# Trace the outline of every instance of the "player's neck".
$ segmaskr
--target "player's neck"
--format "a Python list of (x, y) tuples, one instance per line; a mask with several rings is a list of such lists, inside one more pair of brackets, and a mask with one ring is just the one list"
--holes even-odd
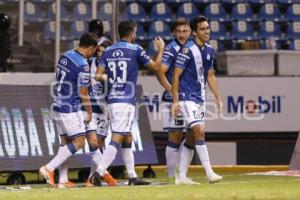
[(82, 48), (79, 47), (75, 49), (76, 51), (84, 57), (88, 57), (86, 55), (86, 50)]
[(131, 43), (132, 43), (131, 39), (128, 37), (124, 37), (122, 38), (121, 39), (121, 40)]
[(201, 47), (202, 47), (206, 44), (197, 37), (195, 37), (195, 40), (197, 44)]

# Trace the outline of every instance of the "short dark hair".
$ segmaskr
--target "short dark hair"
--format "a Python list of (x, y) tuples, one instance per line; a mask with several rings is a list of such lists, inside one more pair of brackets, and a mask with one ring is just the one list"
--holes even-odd
[(186, 25), (190, 26), (189, 25), (189, 21), (187, 19), (183, 18), (178, 18), (174, 23), (171, 28), (172, 28), (172, 32), (173, 31), (175, 30), (177, 26)]
[(200, 23), (207, 21), (208, 21), (205, 16), (199, 15), (201, 16), (196, 17), (192, 19), (191, 18), (190, 25), (192, 31), (197, 31), (197, 24)]
[(95, 20), (91, 20), (88, 25), (89, 32), (91, 32), (95, 34), (99, 37), (103, 36), (104, 32), (104, 29), (102, 21), (98, 19), (93, 19)]
[(120, 38), (122, 38), (126, 36), (128, 36), (133, 32), (137, 25), (135, 21), (129, 20), (125, 21), (123, 21), (119, 23), (118, 28), (118, 33)]
[(80, 47), (86, 47), (95, 46), (95, 48), (98, 44), (98, 38), (96, 34), (92, 33), (85, 33), (80, 37), (79, 46)]

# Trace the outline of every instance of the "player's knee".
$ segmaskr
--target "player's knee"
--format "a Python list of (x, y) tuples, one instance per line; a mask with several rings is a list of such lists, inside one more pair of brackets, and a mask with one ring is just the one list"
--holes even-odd
[(90, 152), (96, 151), (99, 147), (98, 142), (96, 141), (90, 141), (89, 144), (89, 148)]
[(75, 147), (76, 147), (77, 151), (78, 150), (84, 147), (85, 143), (85, 137), (84, 136), (80, 136), (80, 137), (75, 138), (73, 142)]

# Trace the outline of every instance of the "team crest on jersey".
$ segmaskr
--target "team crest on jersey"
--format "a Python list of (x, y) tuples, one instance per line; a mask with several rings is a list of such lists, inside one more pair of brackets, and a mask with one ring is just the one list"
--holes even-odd
[(211, 55), (207, 54), (207, 60), (210, 60), (210, 56)]
[(124, 55), (123, 51), (122, 51), (118, 49), (119, 50), (114, 51), (112, 55), (114, 57), (122, 57)]
[(59, 62), (63, 65), (66, 66), (67, 64), (67, 60), (68, 59), (64, 58)]
[(189, 49), (187, 48), (183, 48), (182, 52), (185, 54), (187, 54), (189, 51)]
[(84, 71), (88, 72), (89, 70), (89, 66), (84, 66)]

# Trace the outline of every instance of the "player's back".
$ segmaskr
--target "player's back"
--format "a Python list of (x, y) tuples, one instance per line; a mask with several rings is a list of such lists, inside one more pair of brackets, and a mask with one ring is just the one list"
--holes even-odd
[(123, 40), (122, 40), (117, 43), (107, 48), (105, 52), (102, 57), (101, 64), (105, 66), (107, 70), (108, 80), (108, 88), (107, 103), (112, 103), (123, 102), (128, 103), (135, 104), (135, 89), (137, 78), (139, 65), (141, 64), (144, 65), (148, 63), (150, 58), (140, 46), (136, 44), (133, 44)]
[(76, 50), (69, 50), (61, 56), (57, 65), (56, 76), (56, 84), (54, 90), (54, 96), (55, 94), (54, 103), (54, 111), (69, 113), (67, 112), (74, 112), (80, 109), (80, 105), (79, 86), (87, 86), (89, 83), (89, 69), (87, 61), (85, 57)]

